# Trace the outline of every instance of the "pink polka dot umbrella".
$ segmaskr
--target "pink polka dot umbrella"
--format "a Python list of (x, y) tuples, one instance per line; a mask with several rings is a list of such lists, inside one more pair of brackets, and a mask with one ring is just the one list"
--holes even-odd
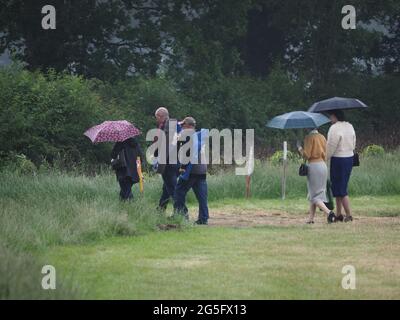
[(84, 134), (86, 136), (94, 143), (105, 142), (120, 142), (132, 137), (134, 137), (141, 134), (140, 130), (133, 125), (129, 122), (125, 120), (121, 120), (119, 121), (106, 121), (87, 130)]

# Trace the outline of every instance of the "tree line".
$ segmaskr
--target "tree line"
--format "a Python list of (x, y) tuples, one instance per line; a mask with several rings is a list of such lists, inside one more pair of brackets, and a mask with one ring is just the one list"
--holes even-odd
[[(348, 115), (360, 132), (360, 141), (376, 141), (392, 147), (398, 145), (398, 123), (400, 119), (399, 73), (400, 69), (400, 3), (394, 0), (376, 1), (355, 0), (351, 3), (356, 9), (357, 29), (343, 30), (341, 8), (348, 3), (338, 0), (281, 1), (273, 0), (162, 0), (66, 1), (62, 0), (46, 1), (7, 0), (0, 9), (0, 52), (7, 50), (14, 59), (23, 63), (0, 70), (2, 153), (23, 152), (37, 161), (41, 157), (51, 158), (60, 152), (99, 159), (81, 139), (80, 133), (85, 127), (109, 118), (125, 117), (145, 129), (153, 125), (152, 114), (156, 105), (161, 104), (169, 106), (176, 117), (194, 115), (202, 126), (221, 128), (255, 128), (259, 146), (265, 151), (275, 148), (285, 134), (264, 128), (266, 121), (276, 114), (293, 110), (304, 110), (317, 100), (335, 96), (358, 97), (371, 107), (364, 112), (352, 112)], [(57, 13), (57, 29), (43, 31), (41, 8), (47, 4), (54, 5)], [(15, 135), (20, 125), (24, 126), (30, 138)]]

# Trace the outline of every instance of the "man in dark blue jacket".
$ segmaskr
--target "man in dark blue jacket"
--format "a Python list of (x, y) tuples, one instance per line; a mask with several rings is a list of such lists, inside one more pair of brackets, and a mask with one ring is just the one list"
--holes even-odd
[[(160, 107), (156, 110), (155, 115), (158, 129), (162, 130), (165, 134), (166, 142), (165, 149), (157, 150), (155, 157), (161, 157), (161, 152), (165, 153), (165, 157), (166, 163), (157, 163), (156, 166), (157, 173), (161, 174), (163, 181), (162, 193), (159, 202), (157, 209), (162, 212), (166, 210), (169, 200), (173, 197), (177, 181), (178, 169), (177, 163), (169, 159), (169, 153), (170, 143), (174, 138), (173, 136), (169, 137), (175, 133), (169, 132), (170, 128), (170, 122), (172, 125), (176, 124), (176, 130), (175, 134), (179, 133), (180, 127), (177, 123), (175, 119), (170, 119), (168, 110), (164, 107)], [(176, 152), (173, 147), (171, 152)]]
[(183, 129), (181, 134), (185, 134), (185, 130), (191, 130), (194, 134), (190, 136), (189, 135), (185, 141), (179, 141), (178, 146), (179, 150), (185, 143), (192, 143), (193, 149), (193, 155), (187, 154), (188, 158), (196, 157), (196, 160), (185, 164), (181, 164), (179, 168), (179, 176), (174, 195), (174, 210), (176, 214), (180, 214), (189, 220), (188, 209), (185, 204), (187, 192), (192, 188), (199, 203), (199, 212), (196, 224), (207, 225), (209, 216), (208, 209), (208, 190), (206, 178), (207, 170), (206, 160), (201, 149), (204, 144), (205, 137), (202, 133), (204, 131), (194, 132), (196, 125), (195, 119), (191, 117), (187, 117), (180, 123)]

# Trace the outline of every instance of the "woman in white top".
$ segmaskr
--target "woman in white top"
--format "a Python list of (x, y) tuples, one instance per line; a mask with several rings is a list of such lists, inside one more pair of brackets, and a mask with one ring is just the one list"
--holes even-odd
[[(327, 160), (330, 161), (330, 176), (332, 187), (332, 195), (336, 198), (337, 214), (336, 221), (343, 221), (347, 222), (352, 220), (350, 205), (348, 194), (348, 184), (352, 169), (354, 152), (356, 141), (356, 137), (354, 129), (350, 123), (345, 121), (343, 110), (334, 110), (329, 112), (329, 116), (331, 120), (332, 124), (328, 132), (327, 145)], [(342, 206), (344, 209), (347, 217), (343, 217), (342, 213)]]

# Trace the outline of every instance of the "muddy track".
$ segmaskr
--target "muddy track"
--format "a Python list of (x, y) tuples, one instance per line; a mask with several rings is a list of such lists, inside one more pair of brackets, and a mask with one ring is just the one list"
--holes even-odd
[[(286, 226), (305, 225), (309, 214), (306, 211), (303, 215), (298, 213), (294, 214), (283, 211), (271, 210), (250, 210), (228, 209), (215, 209), (210, 211), (209, 226), (220, 226), (243, 227), (268, 226)], [(354, 215), (354, 219), (353, 223), (361, 224), (379, 224), (383, 223), (400, 224), (400, 217), (370, 217)], [(326, 219), (323, 213), (317, 212), (314, 226), (327, 224)]]

